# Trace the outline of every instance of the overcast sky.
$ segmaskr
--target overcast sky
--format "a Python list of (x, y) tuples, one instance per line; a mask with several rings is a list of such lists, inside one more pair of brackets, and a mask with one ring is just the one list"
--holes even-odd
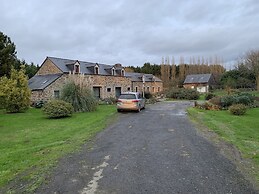
[(130, 65), (141, 66), (146, 62), (160, 64), (163, 56), (175, 57), (177, 63), (180, 56), (184, 56), (186, 61), (189, 62), (189, 58), (195, 56), (213, 57), (216, 55), (223, 58), (226, 64), (236, 60), (238, 56), (251, 49), (259, 49), (259, 0), (116, 0), (40, 0), (0, 0), (0, 31), (9, 36), (16, 45), (17, 54), (19, 59), (24, 59), (28, 62), (42, 63), (46, 56), (50, 56), (111, 64), (120, 63), (126, 66)]

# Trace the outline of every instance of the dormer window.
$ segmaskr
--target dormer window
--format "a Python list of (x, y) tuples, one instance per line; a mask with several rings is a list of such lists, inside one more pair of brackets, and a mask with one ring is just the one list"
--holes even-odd
[(125, 70), (123, 68), (121, 71), (121, 76), (125, 76)]
[(79, 65), (77, 63), (75, 66), (75, 73), (80, 73)]
[(74, 71), (72, 72), (76, 73), (80, 73), (80, 65), (78, 61), (74, 64)]
[(98, 75), (99, 73), (99, 67), (97, 66), (95, 66), (94, 71), (94, 73)]
[(112, 75), (115, 75), (115, 68), (112, 68)]

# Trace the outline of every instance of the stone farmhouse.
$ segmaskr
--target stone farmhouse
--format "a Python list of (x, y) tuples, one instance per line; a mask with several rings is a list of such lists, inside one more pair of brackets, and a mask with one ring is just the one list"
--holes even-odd
[(190, 75), (187, 75), (185, 80), (183, 84), (184, 89), (185, 88), (194, 89), (198, 91), (198, 92), (205, 93), (209, 92), (209, 88), (215, 84), (215, 80), (213, 75), (211, 74), (194, 74)]
[(150, 74), (132, 73), (127, 73), (122, 65), (120, 64), (111, 65), (96, 63), (67, 59), (52, 57), (47, 57), (42, 64), (36, 75), (29, 80), (29, 87), (32, 91), (31, 100), (33, 102), (39, 101), (41, 100), (46, 101), (53, 98), (59, 98), (63, 86), (73, 78), (77, 77), (84, 86), (92, 90), (95, 96), (100, 99), (111, 98), (115, 98), (119, 96), (121, 92), (134, 91), (139, 92), (148, 91), (153, 94), (154, 94), (163, 90), (163, 86), (162, 81), (158, 78)]

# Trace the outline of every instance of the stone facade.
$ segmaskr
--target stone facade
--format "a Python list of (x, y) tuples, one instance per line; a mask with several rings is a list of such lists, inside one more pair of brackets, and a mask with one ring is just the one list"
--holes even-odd
[(152, 94), (158, 93), (163, 91), (163, 83), (161, 82), (145, 82), (143, 85), (143, 82), (132, 82), (132, 91), (137, 92), (143, 92), (143, 86), (145, 91), (146, 92), (150, 92)]
[(40, 75), (51, 74), (64, 73), (56, 66), (55, 65), (51, 60), (47, 58), (43, 63), (43, 64), (40, 68), (36, 74), (36, 75)]
[[(36, 81), (32, 80), (33, 89), (32, 90), (31, 101), (34, 102), (42, 100), (43, 101), (47, 101), (53, 98), (58, 98), (61, 94), (62, 89), (65, 84), (72, 80), (92, 90), (95, 96), (101, 99), (111, 98), (115, 98), (119, 96), (121, 92), (133, 91), (142, 92), (143, 90), (143, 85), (142, 81), (132, 81), (131, 77), (124, 76), (124, 69), (121, 65), (113, 66), (104, 65), (102, 70), (100, 74), (96, 74), (96, 71), (92, 71), (92, 73), (71, 73), (70, 67), (78, 65), (81, 63), (80, 69), (85, 68), (91, 69), (93, 67), (98, 66), (99, 69), (101, 66), (97, 64), (86, 64), (87, 62), (81, 62), (76, 61), (75, 63), (71, 60), (55, 58), (49, 58), (47, 57), (36, 74), (35, 79)], [(144, 83), (145, 91), (149, 91), (149, 92), (154, 94), (163, 90), (162, 82), (156, 81), (149, 81)], [(45, 82), (47, 75), (56, 75), (59, 74), (58, 78), (49, 82)], [(114, 74), (113, 70), (119, 71), (115, 74)], [(87, 66), (81, 66), (85, 63)], [(35, 84), (39, 86), (35, 88)], [(43, 87), (44, 81), (45, 83), (44, 87)]]

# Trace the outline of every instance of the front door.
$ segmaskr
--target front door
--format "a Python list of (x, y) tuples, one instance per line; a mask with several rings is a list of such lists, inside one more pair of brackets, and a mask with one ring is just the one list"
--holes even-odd
[(98, 99), (100, 98), (100, 87), (93, 87), (93, 92), (95, 97)]
[(121, 87), (115, 87), (115, 95), (117, 99), (121, 94)]

